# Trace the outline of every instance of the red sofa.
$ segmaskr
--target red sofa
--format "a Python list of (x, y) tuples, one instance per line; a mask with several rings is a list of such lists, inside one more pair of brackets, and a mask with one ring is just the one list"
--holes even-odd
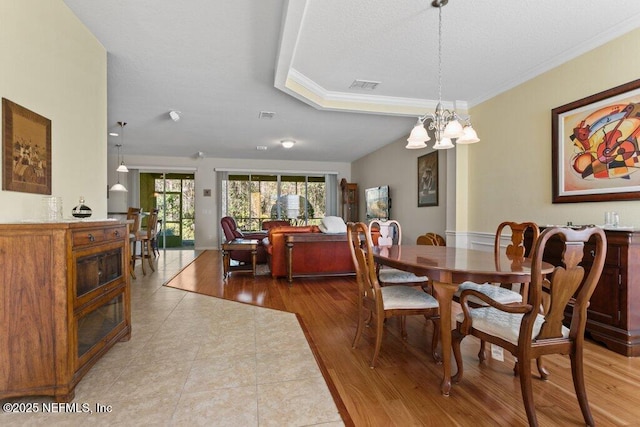
[[(280, 226), (269, 229), (267, 249), (268, 261), (272, 277), (288, 277), (289, 281), (294, 276), (321, 275), (347, 274), (355, 272), (349, 248), (346, 234), (323, 234), (317, 226)], [(289, 272), (287, 260), (287, 241), (288, 237), (291, 245), (291, 272)]]

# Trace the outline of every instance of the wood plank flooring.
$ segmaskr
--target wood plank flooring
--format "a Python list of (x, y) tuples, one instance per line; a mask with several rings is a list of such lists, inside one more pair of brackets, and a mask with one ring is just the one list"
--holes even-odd
[[(471, 336), (463, 341), (465, 375), (462, 382), (454, 385), (449, 398), (440, 395), (441, 365), (435, 364), (428, 351), (434, 325), (415, 315), (407, 321), (408, 338), (405, 342), (400, 338), (399, 325), (395, 319), (388, 320), (378, 364), (374, 370), (369, 367), (375, 333), (367, 329), (358, 348), (351, 348), (356, 326), (356, 285), (354, 277), (312, 278), (295, 278), (291, 287), (285, 279), (274, 280), (269, 276), (253, 276), (235, 272), (227, 280), (223, 279), (221, 254), (217, 251), (207, 251), (168, 284), (173, 287), (258, 306), (298, 313), (346, 425), (365, 426), (516, 426), (527, 425), (518, 378), (512, 375), (513, 358), (506, 353), (504, 363), (489, 358), (482, 366), (476, 357), (480, 343)], [(597, 425), (604, 426), (640, 425), (640, 358), (626, 358), (592, 342), (587, 342), (584, 355), (587, 390), (591, 408)], [(547, 381), (534, 379), (534, 393), (538, 419), (541, 426), (557, 426), (584, 425), (574, 392), (568, 356), (552, 356), (544, 358), (551, 375)]]

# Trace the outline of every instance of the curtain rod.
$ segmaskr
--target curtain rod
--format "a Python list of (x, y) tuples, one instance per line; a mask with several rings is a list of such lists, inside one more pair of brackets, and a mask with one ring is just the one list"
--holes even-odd
[(174, 172), (172, 171), (179, 172), (189, 171), (192, 172), (196, 172), (199, 168), (189, 167), (184, 167), (162, 166), (146, 166), (130, 165), (126, 165), (130, 169), (136, 169), (143, 172), (146, 171), (155, 171)]
[(234, 172), (252, 174), (267, 174), (269, 173), (278, 174), (333, 174), (338, 175), (338, 172), (334, 171), (320, 171), (298, 170), (281, 170), (259, 169), (253, 169), (249, 170), (242, 168), (214, 168), (213, 170), (216, 172)]

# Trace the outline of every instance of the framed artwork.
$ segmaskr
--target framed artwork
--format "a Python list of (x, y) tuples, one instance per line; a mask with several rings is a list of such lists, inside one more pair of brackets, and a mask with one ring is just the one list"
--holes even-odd
[(4, 190), (51, 195), (51, 121), (42, 116), (4, 98), (2, 99), (3, 131), (2, 149), (3, 155), (3, 170), (2, 189)]
[(418, 190), (418, 207), (431, 206), (438, 206), (438, 151), (434, 151), (418, 158), (417, 170)]
[(552, 139), (553, 203), (578, 202), (589, 202), (640, 199), (640, 150), (638, 142), (640, 135), (640, 79), (553, 109), (552, 114)]

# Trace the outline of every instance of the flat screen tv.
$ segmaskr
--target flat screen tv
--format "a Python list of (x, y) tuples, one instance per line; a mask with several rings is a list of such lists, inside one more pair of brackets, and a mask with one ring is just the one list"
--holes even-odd
[(390, 218), (391, 201), (388, 184), (377, 187), (369, 188), (365, 190), (366, 216), (367, 220), (377, 219), (381, 219), (385, 220)]

